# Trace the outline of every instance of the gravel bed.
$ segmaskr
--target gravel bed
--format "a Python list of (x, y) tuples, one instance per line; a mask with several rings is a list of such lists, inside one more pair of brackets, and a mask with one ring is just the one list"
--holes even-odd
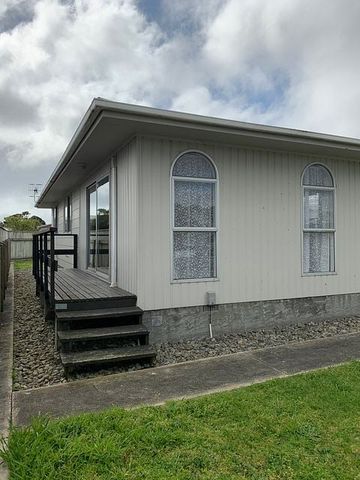
[(130, 363), (126, 365), (97, 369), (88, 368), (75, 373), (66, 380), (58, 352), (54, 349), (54, 322), (45, 320), (38, 299), (35, 295), (35, 285), (30, 271), (15, 271), (15, 309), (14, 332), (14, 390), (33, 388), (101, 375), (130, 371), (152, 366), (157, 366), (245, 351), (281, 345), (291, 342), (295, 342), (350, 333), (360, 332), (360, 316), (349, 317), (318, 323), (310, 322), (306, 324), (289, 326), (268, 331), (263, 330), (234, 334), (227, 334), (212, 339), (208, 338), (171, 343), (166, 343), (156, 346), (157, 352), (156, 361), (152, 364), (145, 362)]
[(14, 390), (33, 388), (58, 383), (66, 382), (63, 369), (58, 352), (54, 349), (54, 327), (53, 322), (44, 320), (43, 312), (38, 299), (35, 294), (35, 284), (30, 270), (25, 270), (15, 271), (14, 316), (14, 381), (13, 386)]
[(157, 350), (157, 365), (163, 365), (234, 353), (248, 351), (261, 348), (278, 346), (294, 342), (306, 341), (313, 339), (329, 337), (337, 335), (360, 332), (360, 317), (354, 316), (319, 323), (311, 322), (300, 325), (293, 325), (268, 331), (264, 330), (250, 331), (243, 333), (226, 334), (212, 339), (208, 338), (178, 342), (178, 343), (167, 343), (159, 345)]

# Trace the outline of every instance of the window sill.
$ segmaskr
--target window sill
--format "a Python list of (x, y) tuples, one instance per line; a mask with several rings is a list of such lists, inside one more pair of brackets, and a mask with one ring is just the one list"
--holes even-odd
[(325, 276), (331, 276), (338, 275), (338, 273), (336, 272), (316, 272), (314, 273), (302, 273), (301, 277), (308, 277)]
[(170, 281), (170, 284), (174, 284), (174, 285), (178, 284), (195, 283), (201, 283), (216, 282), (220, 281), (218, 277), (214, 278), (192, 279), (181, 279), (177, 280), (175, 279)]

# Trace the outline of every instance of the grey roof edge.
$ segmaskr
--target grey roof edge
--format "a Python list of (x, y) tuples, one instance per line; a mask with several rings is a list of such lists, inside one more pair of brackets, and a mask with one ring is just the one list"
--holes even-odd
[(352, 149), (358, 149), (360, 155), (360, 139), (296, 129), (252, 123), (206, 116), (201, 115), (168, 110), (145, 106), (129, 104), (113, 101), (98, 97), (94, 98), (72, 137), (65, 151), (46, 184), (35, 206), (40, 206), (48, 191), (70, 162), (73, 154), (101, 112), (107, 111), (133, 115), (141, 117), (149, 117), (164, 121), (198, 125), (204, 128), (220, 128), (224, 130), (236, 130), (243, 133), (247, 132), (260, 137), (279, 137), (292, 139), (307, 143), (324, 144), (345, 150)]

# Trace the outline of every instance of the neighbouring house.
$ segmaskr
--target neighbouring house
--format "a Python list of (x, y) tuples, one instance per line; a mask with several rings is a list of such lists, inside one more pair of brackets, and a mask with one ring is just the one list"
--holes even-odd
[[(178, 340), (209, 335), (210, 308), (212, 332), (215, 336), (231, 332), (275, 327), (287, 324), (358, 314), (360, 309), (360, 140), (324, 134), (233, 121), (94, 99), (36, 204), (41, 208), (52, 208), (58, 232), (78, 235), (78, 269), (89, 272), (113, 288), (119, 287), (137, 296), (137, 304), (143, 311), (143, 324), (150, 330), (150, 343)], [(64, 256), (58, 263), (64, 268), (72, 267)]]

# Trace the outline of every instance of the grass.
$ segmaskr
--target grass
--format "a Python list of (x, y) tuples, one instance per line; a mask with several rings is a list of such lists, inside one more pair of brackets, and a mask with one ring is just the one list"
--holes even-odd
[(30, 259), (24, 259), (20, 260), (15, 260), (14, 265), (15, 270), (27, 270), (32, 268), (32, 260)]
[(343, 366), (268, 382), (229, 392), (183, 401), (170, 402), (160, 407), (148, 407), (127, 411), (116, 408), (100, 413), (88, 414), (55, 421), (37, 419), (29, 428), (12, 430), (8, 447), (2, 454), (11, 469), (11, 480), (47, 479), (68, 480), (131, 480), (168, 479), (177, 480), (302, 479), (306, 480), (347, 479), (360, 479), (360, 361)]

